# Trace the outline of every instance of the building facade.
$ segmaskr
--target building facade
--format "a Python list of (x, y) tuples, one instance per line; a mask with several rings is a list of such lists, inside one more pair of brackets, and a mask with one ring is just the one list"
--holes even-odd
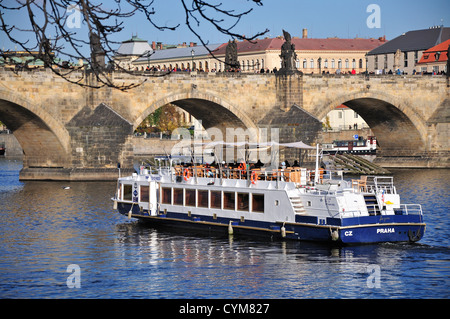
[(327, 131), (355, 130), (369, 128), (368, 124), (364, 120), (360, 115), (353, 110), (344, 105), (340, 105), (333, 110), (329, 112), (325, 118), (322, 121), (324, 128)]
[[(339, 73), (361, 73), (366, 71), (366, 54), (385, 42), (384, 38), (376, 39), (364, 39), (360, 38), (350, 39), (331, 38), (323, 39), (308, 39), (306, 29), (304, 29), (302, 38), (293, 37), (291, 41), (295, 46), (297, 56), (296, 67), (299, 71), (310, 74), (328, 73), (332, 74)], [(146, 70), (147, 68), (155, 70), (186, 71), (195, 70), (209, 72), (221, 72), (225, 70), (225, 54), (227, 43), (213, 45), (175, 48), (164, 50), (156, 50), (149, 58), (141, 57), (132, 61), (132, 70)], [(237, 41), (238, 58), (241, 72), (272, 72), (281, 68), (280, 54), (282, 45), (285, 41), (283, 37), (257, 39), (251, 42), (247, 41)]]
[(411, 31), (404, 33), (397, 37), (370, 51), (367, 55), (368, 72), (377, 74), (398, 73), (412, 74), (419, 71), (416, 65), (423, 55), (424, 51), (450, 38), (450, 29), (442, 26), (427, 29)]

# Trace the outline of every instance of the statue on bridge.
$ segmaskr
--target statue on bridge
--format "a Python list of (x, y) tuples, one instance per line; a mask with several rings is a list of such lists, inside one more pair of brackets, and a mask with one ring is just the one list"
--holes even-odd
[(226, 48), (225, 61), (225, 71), (229, 72), (231, 71), (232, 72), (238, 69), (239, 69), (239, 64), (238, 60), (237, 47), (236, 41), (234, 39), (233, 41), (229, 40), (229, 41)]
[(97, 33), (91, 32), (89, 38), (90, 38), (91, 56), (91, 65), (93, 69), (97, 71), (101, 70), (105, 68), (105, 56), (106, 54), (104, 49), (101, 43), (100, 37)]
[(281, 48), (281, 53), (280, 57), (282, 61), (281, 62), (281, 68), (278, 72), (278, 74), (292, 74), (301, 73), (296, 69), (295, 65), (297, 58), (297, 56), (295, 52), (295, 46), (291, 41), (291, 36), (287, 31), (283, 30), (283, 33), (285, 40)]

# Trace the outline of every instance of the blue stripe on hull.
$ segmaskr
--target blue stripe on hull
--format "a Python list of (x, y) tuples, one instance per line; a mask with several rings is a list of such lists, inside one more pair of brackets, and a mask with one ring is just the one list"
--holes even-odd
[[(408, 242), (420, 240), (424, 233), (426, 225), (422, 223), (421, 216), (411, 215), (393, 216), (372, 216), (341, 219), (333, 218), (327, 218), (327, 225), (317, 225), (317, 217), (307, 216), (296, 216), (304, 218), (296, 219), (296, 223), (285, 223), (286, 239), (323, 242), (332, 242), (344, 244), (361, 244), (385, 242)], [(274, 238), (282, 238), (281, 233), (282, 223), (260, 222), (262, 221), (232, 219), (218, 216), (215, 220), (212, 216), (194, 215), (189, 216), (184, 213), (167, 212), (165, 215), (151, 216), (145, 210), (141, 212), (137, 204), (132, 207), (132, 217), (163, 225), (181, 226), (185, 228), (190, 228), (210, 230), (214, 229), (219, 234), (227, 234), (228, 226), (231, 220), (235, 234), (246, 233), (265, 235)], [(120, 213), (127, 216), (132, 204), (118, 203), (118, 209)], [(337, 241), (333, 241), (331, 237), (331, 231), (338, 231), (339, 236)]]

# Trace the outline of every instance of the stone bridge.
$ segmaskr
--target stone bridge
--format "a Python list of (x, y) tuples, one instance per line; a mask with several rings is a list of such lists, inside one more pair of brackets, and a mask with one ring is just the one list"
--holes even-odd
[[(24, 151), (24, 166), (20, 174), (21, 179), (85, 180), (112, 179), (117, 177), (117, 162), (121, 163), (124, 170), (132, 170), (133, 164), (132, 133), (145, 117), (163, 105), (171, 103), (184, 109), (200, 120), (205, 128), (216, 127), (223, 131), (227, 128), (278, 128), (281, 142), (302, 140), (311, 144), (321, 141), (321, 120), (330, 110), (343, 103), (356, 111), (369, 125), (378, 139), (381, 150), (377, 160), (386, 167), (449, 167), (449, 110), (450, 104), (448, 80), (444, 77), (418, 76), (330, 76), (218, 73), (178, 73), (157, 77), (148, 74), (132, 75), (121, 73), (112, 73), (113, 80), (117, 85), (144, 82), (136, 88), (124, 91), (112, 88), (92, 89), (69, 83), (48, 70), (21, 71), (17, 73), (0, 69), (0, 119), (16, 136)], [(73, 80), (94, 81), (90, 76), (83, 78), (83, 74), (75, 72), (71, 75)]]

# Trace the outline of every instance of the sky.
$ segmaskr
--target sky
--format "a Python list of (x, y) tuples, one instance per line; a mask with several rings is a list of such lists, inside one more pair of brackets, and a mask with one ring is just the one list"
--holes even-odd
[[(223, 8), (233, 9), (237, 12), (244, 11), (253, 8), (251, 13), (243, 17), (233, 31), (250, 36), (259, 32), (269, 29), (265, 36), (273, 37), (282, 35), (283, 28), (293, 36), (302, 37), (302, 29), (308, 29), (308, 38), (325, 38), (330, 37), (351, 38), (360, 37), (365, 38), (385, 36), (389, 40), (411, 30), (425, 29), (437, 25), (450, 26), (450, 0), (338, 0), (262, 0), (263, 6), (256, 6), (253, 1), (243, 0), (208, 0), (213, 3), (223, 2)], [(142, 17), (134, 17), (124, 20), (124, 30), (114, 36), (114, 40), (119, 42), (130, 39), (133, 34), (150, 42), (154, 41), (169, 44), (180, 44), (184, 42), (200, 42), (185, 25), (185, 14), (181, 4), (181, 0), (154, 0), (155, 20), (156, 24), (171, 26), (180, 24), (176, 31), (159, 31), (152, 26)], [(212, 43), (223, 43), (228, 41), (229, 37), (222, 34), (203, 21), (196, 29), (205, 41)], [(15, 24), (23, 23), (27, 19), (26, 12), (7, 12), (5, 18)], [(15, 47), (0, 30), (0, 48), (15, 50)], [(76, 32), (86, 33), (86, 29), (83, 24)], [(105, 6), (115, 4), (112, 0), (104, 1)], [(227, 19), (224, 23), (231, 25), (234, 21)], [(31, 34), (21, 34), (26, 39)], [(376, 5), (374, 9), (370, 5)], [(15, 0), (5, 0), (10, 2)]]

